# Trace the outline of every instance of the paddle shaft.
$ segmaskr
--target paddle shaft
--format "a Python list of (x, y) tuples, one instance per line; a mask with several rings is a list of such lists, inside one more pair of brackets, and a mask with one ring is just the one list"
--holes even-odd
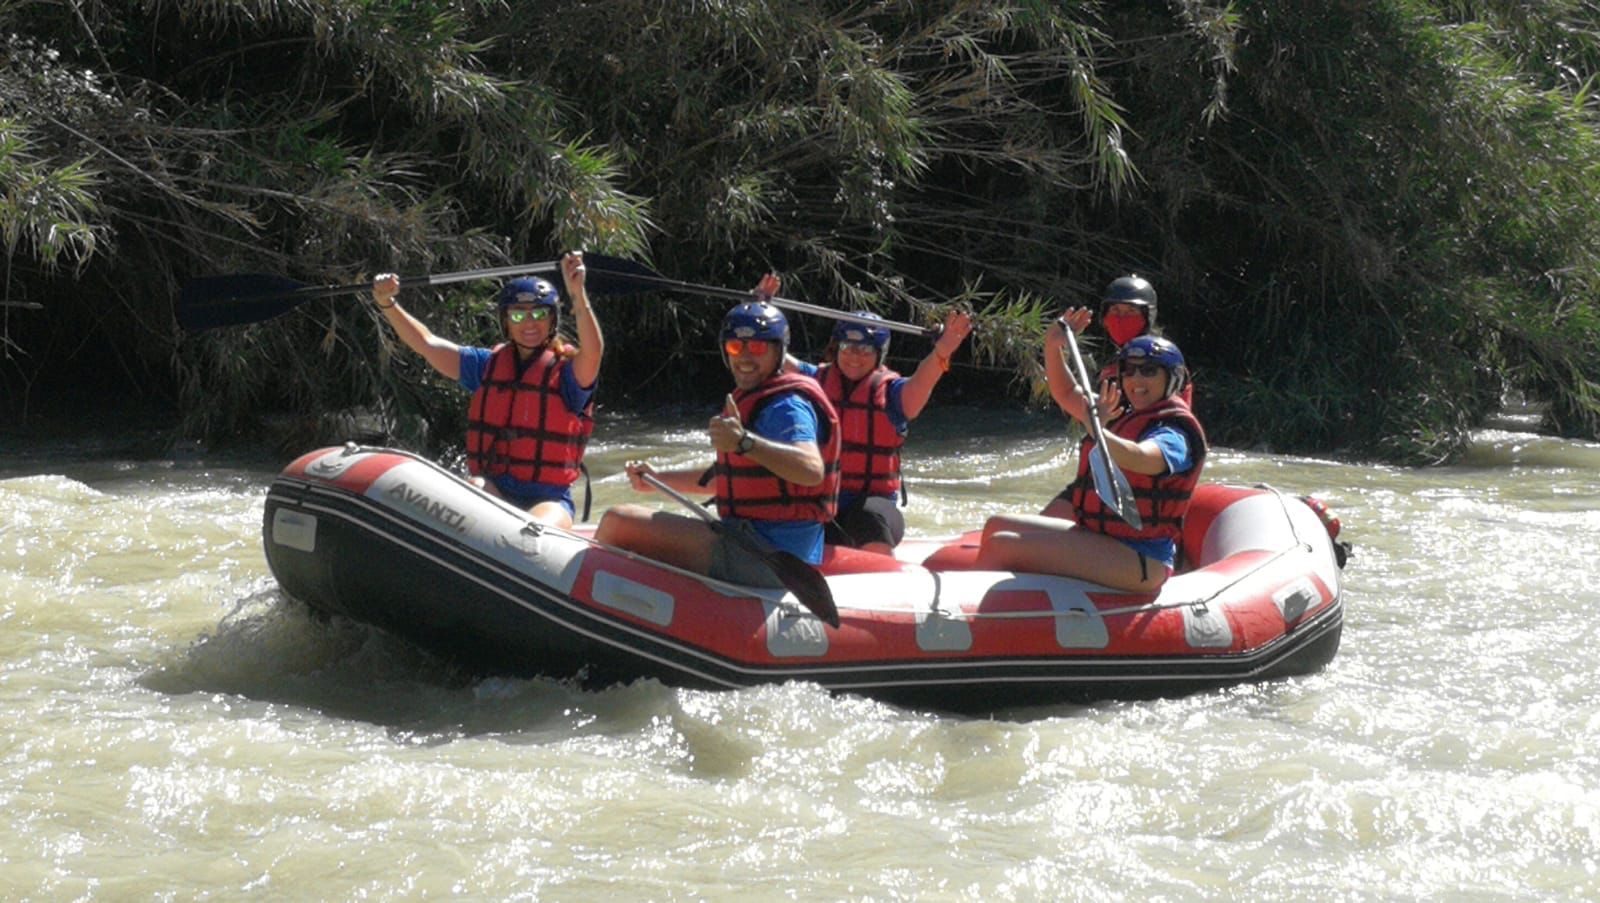
[[(308, 300), (371, 290), (371, 282), (316, 286), (306, 285), (284, 277), (262, 274), (238, 274), (225, 276), (199, 277), (186, 283), (180, 295), (177, 311), (179, 325), (190, 331), (260, 322), (288, 312)], [(414, 289), (451, 283), (532, 273), (552, 272), (559, 268), (559, 261), (540, 262), (431, 275), (400, 277), (400, 289)]]
[(826, 623), (837, 628), (840, 624), (837, 608), (825, 579), (811, 566), (792, 554), (781, 550), (765, 548), (726, 526), (702, 507), (652, 474), (640, 472), (639, 477), (646, 483), (692, 511), (712, 527), (717, 534), (729, 538), (742, 549), (760, 560), (804, 606)]
[(646, 473), (639, 473), (641, 479), (657, 490), (667, 495), (708, 523), (715, 525), (720, 525), (720, 521), (712, 515), (702, 506), (670, 486), (652, 474)]
[[(544, 261), (531, 263), (441, 274), (399, 277), (401, 290), (423, 289), (434, 286), (475, 280), (553, 271), (559, 267), (559, 261)], [(303, 300), (371, 290), (372, 281), (339, 285), (309, 286), (289, 291), (268, 292), (256, 295), (238, 295), (237, 298), (264, 298), (276, 296)]]
[[(879, 319), (777, 296), (766, 299), (775, 306), (793, 311), (915, 335), (937, 337), (943, 330), (938, 327), (922, 327), (907, 323)], [(755, 296), (751, 291), (691, 283), (669, 278), (648, 270), (641, 265), (630, 262), (628, 270), (615, 273), (619, 278), (657, 287), (731, 300), (750, 300)], [(605, 271), (608, 258), (595, 254), (589, 266)]]
[(1101, 458), (1101, 462), (1113, 482), (1108, 495), (1108, 487), (1096, 484), (1096, 492), (1118, 516), (1136, 529), (1142, 525), (1136, 507), (1130, 505), (1132, 492), (1124, 474), (1111, 458), (1098, 412), (1099, 399), (1089, 379), (1088, 372), (1077, 343), (1074, 331), (1063, 317), (1056, 321), (1065, 332), (1073, 366), (1070, 374), (1087, 400), (1087, 419), (1095, 444), (1090, 453)]

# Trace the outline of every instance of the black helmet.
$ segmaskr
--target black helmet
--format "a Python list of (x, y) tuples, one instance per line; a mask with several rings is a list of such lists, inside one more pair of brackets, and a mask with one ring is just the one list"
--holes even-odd
[(1135, 273), (1126, 276), (1118, 277), (1108, 284), (1103, 294), (1102, 306), (1117, 303), (1129, 304), (1143, 308), (1148, 318), (1153, 321), (1157, 302), (1156, 292), (1150, 282)]

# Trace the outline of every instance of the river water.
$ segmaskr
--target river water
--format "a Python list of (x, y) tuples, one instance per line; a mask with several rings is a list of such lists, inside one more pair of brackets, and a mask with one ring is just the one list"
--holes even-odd
[[(1420, 471), (1218, 448), (1208, 476), (1320, 495), (1342, 519), (1352, 542), (1343, 648), (1318, 675), (1170, 700), (1028, 709), (978, 719), (907, 710), (796, 684), (733, 692), (684, 691), (649, 682), (586, 693), (551, 680), (469, 679), (412, 647), (359, 625), (319, 622), (278, 591), (263, 559), (260, 522), (265, 488), (284, 460), (246, 462), (152, 456), (85, 441), (0, 446), (0, 875), (0, 899), (547, 899), (551, 900), (1578, 899), (1600, 897), (1600, 506), (1600, 446), (1533, 436), (1513, 421), (1482, 433), (1464, 464)], [(936, 535), (973, 527), (991, 510), (1036, 510), (1072, 466), (1059, 419), (934, 406), (913, 432), (911, 531)], [(699, 418), (604, 420), (590, 457), (598, 509), (630, 495), (616, 474), (624, 457), (699, 461)]]

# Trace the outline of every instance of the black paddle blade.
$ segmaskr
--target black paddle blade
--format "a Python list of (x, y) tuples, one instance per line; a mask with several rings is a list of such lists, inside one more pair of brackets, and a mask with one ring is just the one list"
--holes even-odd
[(307, 288), (305, 284), (285, 277), (261, 274), (240, 274), (224, 276), (203, 277), (187, 281), (181, 290), (177, 314), (178, 323), (187, 331), (197, 331), (220, 327), (258, 322), (280, 315), (303, 303), (306, 297), (293, 294)]
[(839, 628), (842, 623), (828, 582), (818, 570), (789, 552), (779, 550), (765, 553), (761, 558), (784, 585), (803, 605), (820, 619), (834, 628)]
[(791, 553), (771, 548), (744, 535), (737, 529), (732, 530), (687, 497), (651, 474), (645, 473), (641, 478), (648, 484), (688, 509), (707, 524), (714, 533), (732, 540), (734, 544), (763, 563), (802, 604), (820, 619), (834, 628), (840, 627), (840, 619), (831, 589), (820, 572)]

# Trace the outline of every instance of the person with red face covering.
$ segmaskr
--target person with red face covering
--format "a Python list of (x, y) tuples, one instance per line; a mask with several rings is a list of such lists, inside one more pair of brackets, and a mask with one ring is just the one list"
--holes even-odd
[[(1156, 325), (1156, 291), (1149, 281), (1135, 274), (1115, 278), (1106, 288), (1101, 301), (1101, 324), (1115, 351), (1139, 335), (1159, 334)], [(1081, 335), (1094, 318), (1088, 307), (1080, 306), (1065, 310), (1063, 317), (1076, 334)], [(1099, 380), (1102, 386), (1109, 380), (1117, 376), (1114, 362), (1102, 369)]]
[[(1115, 279), (1105, 287), (1101, 303), (1101, 324), (1115, 351), (1119, 351), (1135, 338), (1146, 335), (1160, 335), (1157, 325), (1157, 295), (1152, 283), (1137, 274), (1130, 274)], [(1065, 310), (1061, 318), (1080, 336), (1091, 323), (1093, 316), (1088, 307), (1080, 306)], [(1099, 395), (1104, 397), (1119, 377), (1118, 364), (1113, 360), (1098, 372)], [(1071, 509), (1058, 497), (1047, 505), (1041, 514), (1054, 517), (1068, 517)], [(1180, 390), (1180, 397), (1187, 404), (1192, 405), (1193, 382), (1186, 378)]]
[(569, 252), (560, 264), (577, 327), (579, 346), (569, 346), (559, 337), (560, 298), (553, 284), (543, 279), (522, 276), (505, 282), (497, 296), (497, 309), (507, 341), (492, 348), (459, 345), (436, 335), (398, 304), (399, 278), (392, 274), (380, 274), (373, 280), (373, 302), (402, 341), (441, 374), (472, 392), (466, 443), (468, 469), (477, 484), (490, 493), (529, 511), (536, 521), (571, 528), (575, 511), (571, 487), (578, 477), (586, 443), (593, 429), (592, 403), (603, 352), (603, 337), (586, 293), (586, 273), (581, 252)]

